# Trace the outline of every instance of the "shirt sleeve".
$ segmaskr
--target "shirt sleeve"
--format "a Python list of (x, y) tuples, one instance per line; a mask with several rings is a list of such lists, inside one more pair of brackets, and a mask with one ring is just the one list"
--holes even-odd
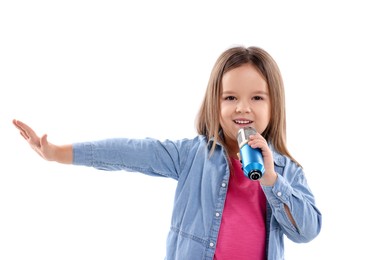
[(134, 172), (141, 172), (149, 175), (169, 177), (177, 180), (183, 161), (185, 161), (187, 141), (183, 140), (179, 141), (172, 141), (168, 140), (162, 141), (150, 138), (142, 139), (112, 138), (114, 139), (108, 139), (90, 142), (73, 143), (73, 164), (93, 167), (100, 170), (111, 171), (115, 171), (122, 170)]
[[(278, 174), (278, 178), (273, 186), (262, 186), (263, 190), (266, 195), (267, 200), (272, 209), (273, 216), (279, 224), (283, 231), (290, 240), (300, 243), (308, 242), (315, 238), (319, 234), (321, 227), (321, 214), (316, 206), (314, 197), (308, 185), (304, 174), (302, 168), (291, 162), (287, 163), (282, 174)], [(287, 205), (294, 220), (296, 225), (293, 225), (285, 209), (284, 205)]]

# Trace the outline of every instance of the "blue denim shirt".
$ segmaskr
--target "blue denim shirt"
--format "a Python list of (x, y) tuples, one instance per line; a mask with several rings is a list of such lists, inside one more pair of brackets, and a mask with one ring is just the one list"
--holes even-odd
[[(135, 171), (150, 175), (168, 177), (178, 181), (175, 196), (170, 230), (167, 239), (166, 260), (213, 260), (227, 191), (230, 174), (227, 156), (223, 147), (218, 143), (213, 154), (210, 158), (210, 145), (204, 136), (198, 136), (192, 139), (175, 140), (137, 139), (119, 138), (73, 144), (73, 165), (83, 165), (107, 171)], [(272, 186), (262, 186), (267, 199), (267, 260), (279, 260), (284, 259), (284, 248), (283, 233), (292, 241), (300, 243), (309, 242), (319, 234), (321, 227), (321, 214), (315, 204), (315, 199), (308, 185), (302, 169), (289, 159), (273, 151), (275, 166), (278, 177), (276, 183)], [(287, 204), (295, 221), (296, 228), (291, 222), (283, 207)]]

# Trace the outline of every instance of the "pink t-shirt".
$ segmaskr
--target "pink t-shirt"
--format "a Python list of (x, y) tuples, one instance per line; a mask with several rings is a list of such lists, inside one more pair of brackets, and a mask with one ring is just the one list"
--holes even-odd
[(241, 260), (261, 260), (266, 259), (266, 198), (260, 185), (259, 181), (253, 181), (244, 176), (240, 161), (236, 159), (232, 159), (232, 170), (231, 175), (220, 228), (214, 260), (228, 260), (232, 259)]

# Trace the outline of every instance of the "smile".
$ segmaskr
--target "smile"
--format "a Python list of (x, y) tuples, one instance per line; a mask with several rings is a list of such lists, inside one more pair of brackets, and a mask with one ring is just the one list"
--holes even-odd
[(249, 124), (253, 122), (254, 121), (246, 120), (234, 120), (235, 123), (240, 124)]

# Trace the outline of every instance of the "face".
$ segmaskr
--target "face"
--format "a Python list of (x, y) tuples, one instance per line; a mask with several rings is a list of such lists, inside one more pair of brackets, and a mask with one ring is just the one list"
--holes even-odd
[(246, 64), (225, 73), (222, 79), (222, 91), (220, 105), (220, 123), (224, 133), (226, 144), (232, 152), (238, 151), (237, 134), (239, 129), (246, 126), (253, 126), (261, 134), (266, 128), (270, 119), (270, 110), (271, 106), (269, 98), (268, 86), (266, 82), (256, 69), (250, 64)]

